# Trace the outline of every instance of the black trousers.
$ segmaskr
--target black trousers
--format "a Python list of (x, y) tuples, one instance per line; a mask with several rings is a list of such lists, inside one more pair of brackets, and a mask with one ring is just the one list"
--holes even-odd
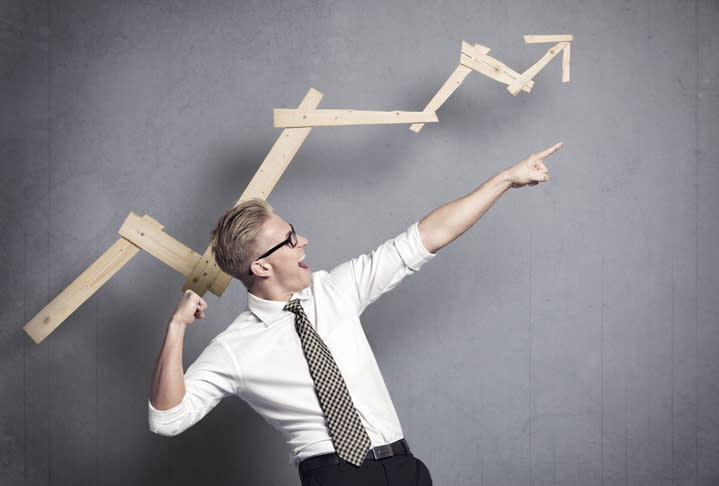
[(333, 464), (319, 467), (308, 472), (301, 478), (302, 486), (432, 486), (432, 480), (427, 467), (412, 454), (395, 456), (379, 460), (366, 460), (359, 468), (341, 460), (339, 464)]

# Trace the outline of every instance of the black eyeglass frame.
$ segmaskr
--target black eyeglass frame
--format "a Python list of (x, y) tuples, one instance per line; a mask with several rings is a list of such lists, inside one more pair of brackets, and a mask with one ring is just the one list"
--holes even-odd
[(268, 256), (279, 249), (284, 245), (288, 245), (292, 248), (295, 248), (298, 242), (297, 235), (294, 227), (290, 223), (291, 230), (290, 234), (287, 239), (278, 244), (257, 258), (255, 261), (259, 260)]

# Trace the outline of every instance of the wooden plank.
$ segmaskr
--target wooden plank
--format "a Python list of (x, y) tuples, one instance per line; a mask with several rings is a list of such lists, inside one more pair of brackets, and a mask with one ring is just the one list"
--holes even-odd
[[(518, 78), (519, 74), (497, 59), (487, 55), (491, 51), (488, 47), (478, 44), (471, 45), (463, 40), (461, 46), (460, 64), (423, 111), (436, 111), (459, 86), (472, 69), (497, 81), (508, 85)], [(530, 92), (534, 83), (530, 80), (522, 86), (522, 90)], [(416, 123), (410, 126), (410, 130), (418, 132), (425, 124)]]
[[(282, 132), (235, 205), (245, 200), (252, 198), (266, 199), (311, 131), (311, 126), (301, 128), (287, 128)], [(184, 284), (182, 290), (190, 289), (203, 296), (208, 290), (220, 297), (233, 278), (221, 271), (215, 262), (211, 247), (209, 245)], [(311, 88), (298, 107), (302, 110), (312, 110), (318, 106), (323, 96), (321, 92)]]
[(536, 63), (521, 74), (519, 78), (507, 86), (507, 90), (514, 96), (521, 90), (523, 85), (533, 78), (544, 67), (563, 49), (570, 43), (568, 42), (560, 42), (549, 49), (545, 55)]
[(118, 233), (126, 239), (185, 276), (189, 276), (200, 258), (199, 254), (152, 224), (141, 218), (131, 211)]
[(477, 43), (472, 45), (465, 41), (462, 41), (461, 46), (461, 52), (466, 53), (470, 55), (474, 55), (481, 56), (486, 55), (490, 52), (490, 48)]
[(125, 238), (120, 238), (54, 299), (49, 303), (31, 320), (24, 326), (24, 330), (35, 342), (39, 344), (82, 304), (91, 296), (133, 257), (141, 250)]
[(341, 126), (387, 124), (403, 124), (437, 122), (438, 120), (436, 113), (432, 112), (378, 111), (344, 110), (311, 110), (289, 109), (274, 109), (274, 127), (293, 128), (323, 126)]
[(539, 43), (550, 43), (567, 42), (571, 42), (574, 40), (573, 35), (567, 35), (524, 35), (524, 42), (528, 44)]
[(570, 50), (571, 48), (571, 44), (569, 44), (563, 49), (562, 72), (562, 82), (567, 83), (565, 82), (570, 82), (570, 62), (571, 54)]
[[(252, 198), (266, 199), (289, 164), (311, 131), (312, 127), (303, 127), (301, 128), (290, 128), (283, 130), (279, 137), (235, 205), (245, 200)], [(298, 110), (312, 110), (318, 106), (323, 96), (320, 92), (311, 88), (299, 106)]]
[[(494, 70), (502, 73), (512, 80), (517, 79), (520, 75), (520, 74), (494, 57), (487, 55), (489, 50), (478, 49), (478, 47), (484, 47), (477, 44), (471, 46), (463, 41), (462, 50), (462, 54), (460, 58), (460, 63), (464, 60), (476, 60), (493, 68)], [(529, 92), (534, 83), (530, 81), (522, 88)]]
[[(454, 71), (439, 90), (429, 102), (423, 111), (428, 112), (436, 112), (437, 110), (459, 86), (465, 78), (472, 70), (469, 68), (460, 64)], [(410, 126), (410, 131), (419, 132), (424, 125), (424, 123), (415, 123)]]
[(147, 215), (143, 215), (142, 219), (144, 223), (150, 226), (158, 231), (161, 231), (165, 228), (162, 224), (155, 220), (153, 218), (146, 214)]
[[(460, 63), (497, 81), (509, 85), (517, 79), (521, 75), (497, 59), (475, 49), (468, 45), (463, 45), (462, 55), (460, 59)], [(521, 87), (523, 91), (530, 92), (534, 83), (530, 80)]]
[[(519, 76), (519, 74), (515, 77), (511, 75), (508, 71), (502, 70), (500, 66), (501, 62), (494, 58), (488, 56), (482, 59), (472, 58), (467, 56), (463, 56), (461, 63), (467, 67), (501, 83), (508, 85), (515, 81)], [(530, 80), (522, 86), (522, 91), (531, 92), (534, 82)]]
[(182, 288), (183, 292), (189, 289), (202, 296), (209, 290), (220, 298), (233, 278), (221, 271), (214, 258), (211, 245), (209, 245), (188, 277)]

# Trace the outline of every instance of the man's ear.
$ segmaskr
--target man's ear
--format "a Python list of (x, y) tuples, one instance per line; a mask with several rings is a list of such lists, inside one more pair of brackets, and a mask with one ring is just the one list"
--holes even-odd
[(252, 263), (250, 268), (254, 275), (261, 277), (266, 277), (270, 274), (272, 267), (269, 263), (263, 260), (257, 260)]

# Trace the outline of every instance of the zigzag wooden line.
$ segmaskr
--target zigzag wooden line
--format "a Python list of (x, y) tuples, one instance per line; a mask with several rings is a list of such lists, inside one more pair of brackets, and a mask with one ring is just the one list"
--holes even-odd
[[(526, 35), (525, 43), (558, 42), (540, 60), (522, 74), (517, 73), (496, 59), (487, 55), (489, 48), (476, 44), (472, 46), (463, 41), (459, 65), (422, 112), (368, 112), (348, 110), (316, 110), (323, 95), (315, 89), (310, 89), (296, 110), (275, 110), (275, 126), (286, 126), (235, 205), (250, 198), (266, 199), (314, 126), (327, 126), (396, 123), (413, 123), (409, 128), (418, 133), (425, 122), (437, 122), (436, 111), (457, 88), (471, 71), (476, 71), (507, 85), (507, 89), (514, 95), (523, 90), (530, 93), (533, 83), (532, 78), (561, 50), (564, 54), (562, 68), (562, 82), (569, 82), (570, 44), (574, 37), (570, 35), (554, 35), (548, 36)], [(115, 243), (24, 326), (24, 330), (36, 343), (40, 343), (142, 249), (187, 277), (183, 290), (190, 289), (201, 295), (209, 291), (220, 297), (232, 278), (220, 270), (215, 261), (210, 246), (200, 255), (163, 231), (163, 226), (146, 214), (141, 218), (131, 212), (118, 232), (122, 236)]]
[[(573, 35), (524, 35), (524, 43), (537, 43), (558, 42), (558, 44), (549, 50), (537, 63), (521, 74), (513, 70), (497, 59), (488, 55), (490, 49), (479, 44), (471, 45), (463, 41), (461, 49), (460, 64), (445, 83), (430, 101), (423, 111), (434, 112), (440, 107), (459, 86), (471, 71), (476, 71), (506, 85), (512, 95), (517, 95), (520, 90), (530, 92), (534, 84), (532, 79), (560, 50), (564, 52), (564, 57), (562, 67), (562, 82), (569, 82), (570, 44), (573, 39)], [(419, 132), (424, 125), (423, 123), (415, 123), (410, 126), (410, 131)]]

